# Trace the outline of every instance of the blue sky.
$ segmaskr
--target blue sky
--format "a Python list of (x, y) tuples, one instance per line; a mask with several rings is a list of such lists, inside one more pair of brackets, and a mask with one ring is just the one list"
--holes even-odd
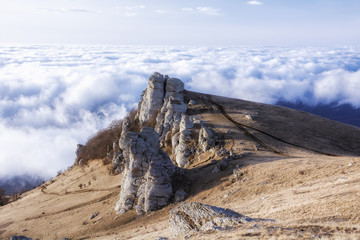
[(112, 0), (23, 0), (0, 0), (0, 30), (1, 34), (0, 43), (72, 44), (101, 44), (132, 45), (203, 45), (207, 46), (250, 45), (339, 45), (358, 44), (360, 39), (360, 1), (356, 0), (341, 1), (337, 0), (260, 0), (256, 1), (242, 0), (220, 0), (194, 1), (134, 0), (130, 1)]

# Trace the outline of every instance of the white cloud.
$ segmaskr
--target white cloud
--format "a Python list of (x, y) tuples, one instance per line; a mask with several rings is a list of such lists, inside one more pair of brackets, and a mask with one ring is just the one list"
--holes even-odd
[(192, 12), (195, 10), (192, 8), (183, 8), (180, 10), (187, 12)]
[(218, 16), (223, 15), (219, 12), (222, 10), (216, 8), (208, 7), (197, 7), (196, 10), (200, 13), (206, 14), (209, 15)]
[(95, 13), (96, 11), (85, 9), (75, 9), (59, 8), (38, 8), (36, 9), (40, 10), (44, 12), (55, 13)]
[(161, 9), (157, 9), (155, 12), (159, 14), (169, 13), (167, 12), (169, 11)]
[(182, 8), (181, 10), (184, 12), (191, 12), (204, 14), (208, 15), (217, 16), (223, 15), (221, 13), (221, 9), (219, 9), (211, 7), (197, 7), (195, 8)]
[(135, 6), (126, 6), (125, 9), (128, 10), (145, 9), (144, 8), (146, 7), (143, 5), (139, 5)]
[(263, 3), (259, 1), (253, 0), (255, 1), (248, 1), (247, 4), (252, 5), (263, 5)]
[(129, 17), (133, 17), (139, 15), (135, 12), (127, 12), (126, 11), (125, 16)]
[(280, 100), (293, 102), (300, 101), (312, 105), (323, 103), (347, 103), (360, 108), (358, 93), (360, 86), (360, 63), (358, 59), (360, 48), (216, 48), (128, 47), (104, 46), (28, 46), (18, 47), (0, 47), (1, 56), (0, 67), (0, 177), (9, 173), (15, 174), (24, 172), (37, 173), (47, 177), (52, 176), (60, 169), (64, 169), (72, 163), (75, 157), (74, 151), (77, 143), (85, 143), (88, 137), (98, 130), (107, 126), (112, 120), (122, 118), (129, 109), (136, 106), (142, 91), (146, 86), (149, 75), (155, 71), (182, 79), (185, 83), (186, 89), (265, 103), (275, 103)]

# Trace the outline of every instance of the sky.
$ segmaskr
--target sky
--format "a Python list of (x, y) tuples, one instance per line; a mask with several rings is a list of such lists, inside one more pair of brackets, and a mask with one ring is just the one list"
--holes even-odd
[(358, 44), (360, 39), (360, 0), (303, 0), (299, 1), (279, 0), (261, 0), (257, 1), (241, 0), (186, 0), (182, 1), (148, 0), (46, 0), (0, 0), (0, 42), (5, 43), (57, 44), (104, 44), (127, 45), (185, 45), (196, 46), (281, 45), (299, 45), (304, 46)]

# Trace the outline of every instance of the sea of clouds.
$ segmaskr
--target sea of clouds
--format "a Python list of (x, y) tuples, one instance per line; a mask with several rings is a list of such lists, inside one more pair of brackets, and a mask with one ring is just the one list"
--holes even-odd
[(29, 46), (0, 46), (0, 177), (30, 173), (46, 178), (56, 175), (57, 171), (65, 169), (72, 164), (75, 158), (74, 151), (77, 143), (86, 143), (89, 136), (106, 127), (114, 120), (123, 118), (129, 110), (136, 107), (142, 91), (146, 88), (149, 75), (155, 71), (182, 79), (185, 83), (185, 89), (267, 103), (276, 103), (280, 101), (301, 102), (311, 106), (319, 104), (349, 104), (355, 108), (360, 108), (360, 47), (315, 48), (305, 47), (263, 47), (259, 48), (241, 47), (212, 48), (198, 47), (69, 46), (27, 45)]

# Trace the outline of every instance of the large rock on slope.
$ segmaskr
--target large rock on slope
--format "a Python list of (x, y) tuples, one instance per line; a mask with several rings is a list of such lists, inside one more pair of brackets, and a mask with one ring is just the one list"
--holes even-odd
[(161, 208), (169, 204), (169, 201), (173, 194), (172, 183), (172, 178), (175, 172), (175, 167), (166, 153), (159, 147), (159, 136), (151, 127), (143, 127), (142, 131), (138, 133), (128, 131), (123, 133), (119, 141), (119, 145), (123, 152), (126, 164), (121, 186), (120, 198), (116, 205), (115, 210), (120, 214), (124, 213), (130, 209), (135, 208), (138, 214), (143, 214), (147, 212)]
[(187, 235), (194, 231), (204, 231), (204, 232), (216, 230), (225, 230), (230, 228), (235, 227), (243, 223), (254, 222), (258, 221), (258, 220), (247, 217), (231, 210), (203, 204), (195, 202), (191, 202), (189, 203), (183, 203), (179, 205), (175, 208), (170, 211), (170, 217), (169, 224), (174, 237), (181, 235)]

